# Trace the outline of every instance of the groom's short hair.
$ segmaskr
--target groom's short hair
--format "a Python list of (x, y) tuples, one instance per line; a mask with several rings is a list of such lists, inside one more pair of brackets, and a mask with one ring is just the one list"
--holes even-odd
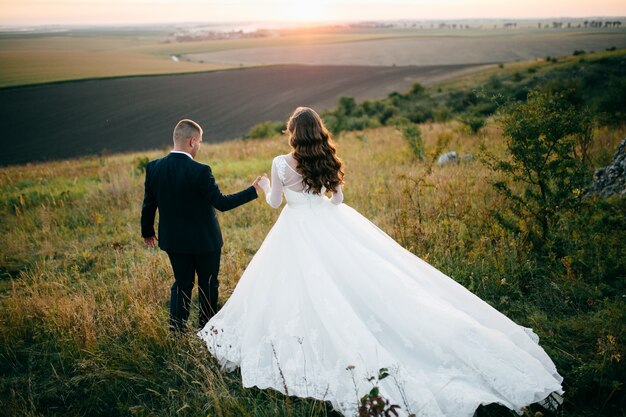
[(173, 139), (175, 143), (183, 142), (195, 136), (202, 134), (202, 129), (199, 124), (189, 119), (183, 119), (177, 123), (173, 133)]

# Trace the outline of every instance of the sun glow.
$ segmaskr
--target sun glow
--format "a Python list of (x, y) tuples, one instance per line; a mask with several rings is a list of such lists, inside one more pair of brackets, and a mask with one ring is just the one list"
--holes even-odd
[(330, 17), (325, 13), (324, 2), (312, 0), (294, 0), (285, 5), (282, 15), (286, 20), (300, 22), (317, 22), (330, 19)]

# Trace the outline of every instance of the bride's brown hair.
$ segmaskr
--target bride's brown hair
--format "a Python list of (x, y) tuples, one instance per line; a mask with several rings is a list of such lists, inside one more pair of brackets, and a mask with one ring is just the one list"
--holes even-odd
[(344, 173), (342, 169), (343, 162), (336, 156), (336, 149), (331, 139), (330, 134), (319, 115), (312, 108), (298, 106), (287, 122), (287, 130), (289, 134), (289, 142), (294, 150), (293, 155), (297, 163), (297, 169), (302, 175), (306, 190), (321, 195), (323, 186), (328, 191), (334, 192), (343, 182)]

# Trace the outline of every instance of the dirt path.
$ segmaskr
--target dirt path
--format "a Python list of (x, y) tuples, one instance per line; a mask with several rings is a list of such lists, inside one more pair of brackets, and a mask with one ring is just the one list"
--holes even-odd
[(320, 66), (277, 66), (196, 74), (84, 81), (0, 90), (0, 109), (3, 115), (3, 132), (1, 139), (0, 165), (16, 164), (42, 160), (61, 159), (105, 152), (124, 152), (158, 148), (170, 145), (172, 128), (179, 119), (189, 117), (203, 124), (207, 143), (240, 137), (248, 132), (253, 125), (266, 120), (284, 120), (297, 105), (306, 105), (321, 110), (334, 107), (340, 96), (351, 96), (361, 100), (383, 97), (394, 91), (406, 91), (416, 82), (427, 84), (444, 80), (481, 68), (475, 64), (422, 67)]

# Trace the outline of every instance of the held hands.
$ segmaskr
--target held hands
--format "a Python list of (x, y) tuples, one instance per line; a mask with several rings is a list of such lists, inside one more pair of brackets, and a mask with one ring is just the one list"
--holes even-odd
[(257, 192), (258, 193), (260, 193), (261, 189), (266, 195), (269, 191), (270, 189), (270, 182), (266, 174), (263, 175), (256, 178), (252, 185), (253, 185)]
[(144, 242), (149, 248), (154, 249), (155, 249), (158, 239), (156, 235), (155, 236), (149, 237), (146, 238), (146, 237), (143, 238)]

